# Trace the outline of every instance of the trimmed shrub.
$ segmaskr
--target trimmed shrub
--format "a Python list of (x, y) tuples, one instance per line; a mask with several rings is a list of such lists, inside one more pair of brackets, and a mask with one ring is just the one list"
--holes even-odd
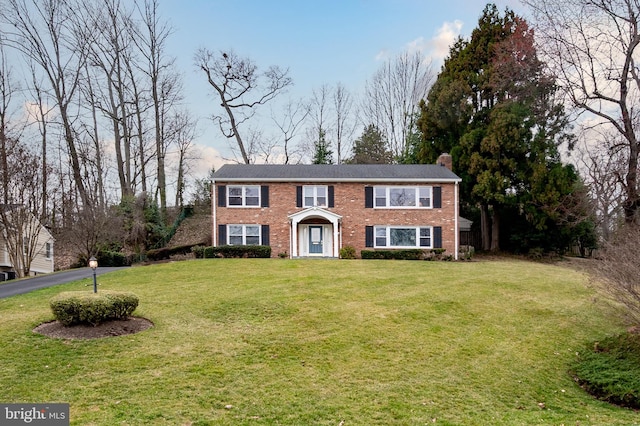
[(135, 294), (127, 292), (102, 291), (98, 293), (78, 292), (64, 292), (53, 297), (50, 301), (50, 306), (56, 319), (65, 326), (69, 326), (79, 324), (89, 324), (94, 326), (110, 320), (114, 320), (125, 319), (131, 315), (138, 305), (139, 299)]
[(425, 251), (418, 249), (407, 249), (403, 250), (361, 250), (361, 259), (384, 259), (407, 260), (420, 260), (425, 258)]
[(271, 258), (271, 246), (255, 245), (224, 245), (222, 246), (217, 246), (209, 247), (197, 246), (192, 248), (192, 252), (194, 253), (196, 258)]
[(444, 254), (446, 250), (447, 249), (439, 248), (435, 248), (437, 249), (432, 249), (428, 251), (425, 255), (423, 259), (429, 261), (449, 260), (453, 260), (453, 256), (445, 256)]
[(350, 246), (344, 246), (344, 247), (340, 249), (339, 254), (340, 254), (340, 258), (345, 259), (356, 259), (356, 251), (354, 247)]
[(197, 246), (195, 246), (191, 247), (191, 251), (194, 255), (196, 259), (200, 259), (204, 258), (204, 256), (205, 246), (199, 245)]
[(247, 245), (243, 246), (239, 245), (226, 245), (224, 246), (219, 246), (214, 249), (216, 253), (225, 258), (271, 258), (271, 246), (253, 245)]

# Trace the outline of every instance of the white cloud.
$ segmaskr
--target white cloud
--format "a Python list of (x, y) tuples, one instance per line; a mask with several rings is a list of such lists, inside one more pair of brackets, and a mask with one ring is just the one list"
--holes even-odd
[(407, 51), (410, 53), (421, 52), (425, 52), (429, 47), (429, 42), (424, 39), (422, 36), (408, 43), (407, 44)]
[(426, 39), (421, 36), (407, 43), (406, 49), (409, 53), (420, 52), (424, 53), (426, 56), (430, 56), (432, 60), (439, 62), (446, 58), (449, 53), (449, 49), (457, 39), (461, 32), (464, 23), (458, 19), (452, 22), (444, 22), (431, 39)]
[(194, 162), (192, 168), (192, 175), (199, 178), (207, 176), (213, 166), (217, 171), (221, 166), (227, 162), (223, 159), (218, 150), (212, 147), (198, 144), (194, 145), (194, 151), (198, 153), (197, 158)]
[(376, 54), (375, 59), (377, 61), (384, 61), (389, 58), (390, 55), (388, 50), (386, 49), (382, 49)]

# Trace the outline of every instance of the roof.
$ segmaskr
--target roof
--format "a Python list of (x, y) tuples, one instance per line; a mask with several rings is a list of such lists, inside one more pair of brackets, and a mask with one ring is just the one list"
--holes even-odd
[(432, 164), (392, 164), (375, 164), (309, 165), (262, 165), (226, 164), (213, 174), (214, 181), (235, 182), (396, 182), (400, 183), (411, 182), (460, 182), (460, 178), (446, 167)]
[(458, 219), (459, 225), (459, 226), (460, 231), (470, 231), (473, 223), (474, 222), (461, 216), (460, 215)]

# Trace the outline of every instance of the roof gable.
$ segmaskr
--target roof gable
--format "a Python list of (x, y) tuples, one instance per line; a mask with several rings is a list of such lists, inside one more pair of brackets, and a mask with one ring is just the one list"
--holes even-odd
[(385, 182), (460, 182), (460, 178), (447, 168), (439, 165), (426, 164), (412, 164), (408, 165), (400, 164), (367, 165), (355, 164), (331, 165), (262, 165), (226, 164), (213, 174), (214, 181), (235, 182)]

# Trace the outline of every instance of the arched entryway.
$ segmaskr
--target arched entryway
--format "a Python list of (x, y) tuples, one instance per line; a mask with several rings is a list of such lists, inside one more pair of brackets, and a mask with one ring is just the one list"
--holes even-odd
[(342, 217), (324, 209), (315, 207), (295, 213), (289, 216), (290, 222), (290, 233), (291, 257), (339, 257), (339, 250), (341, 245), (340, 234), (340, 225)]

